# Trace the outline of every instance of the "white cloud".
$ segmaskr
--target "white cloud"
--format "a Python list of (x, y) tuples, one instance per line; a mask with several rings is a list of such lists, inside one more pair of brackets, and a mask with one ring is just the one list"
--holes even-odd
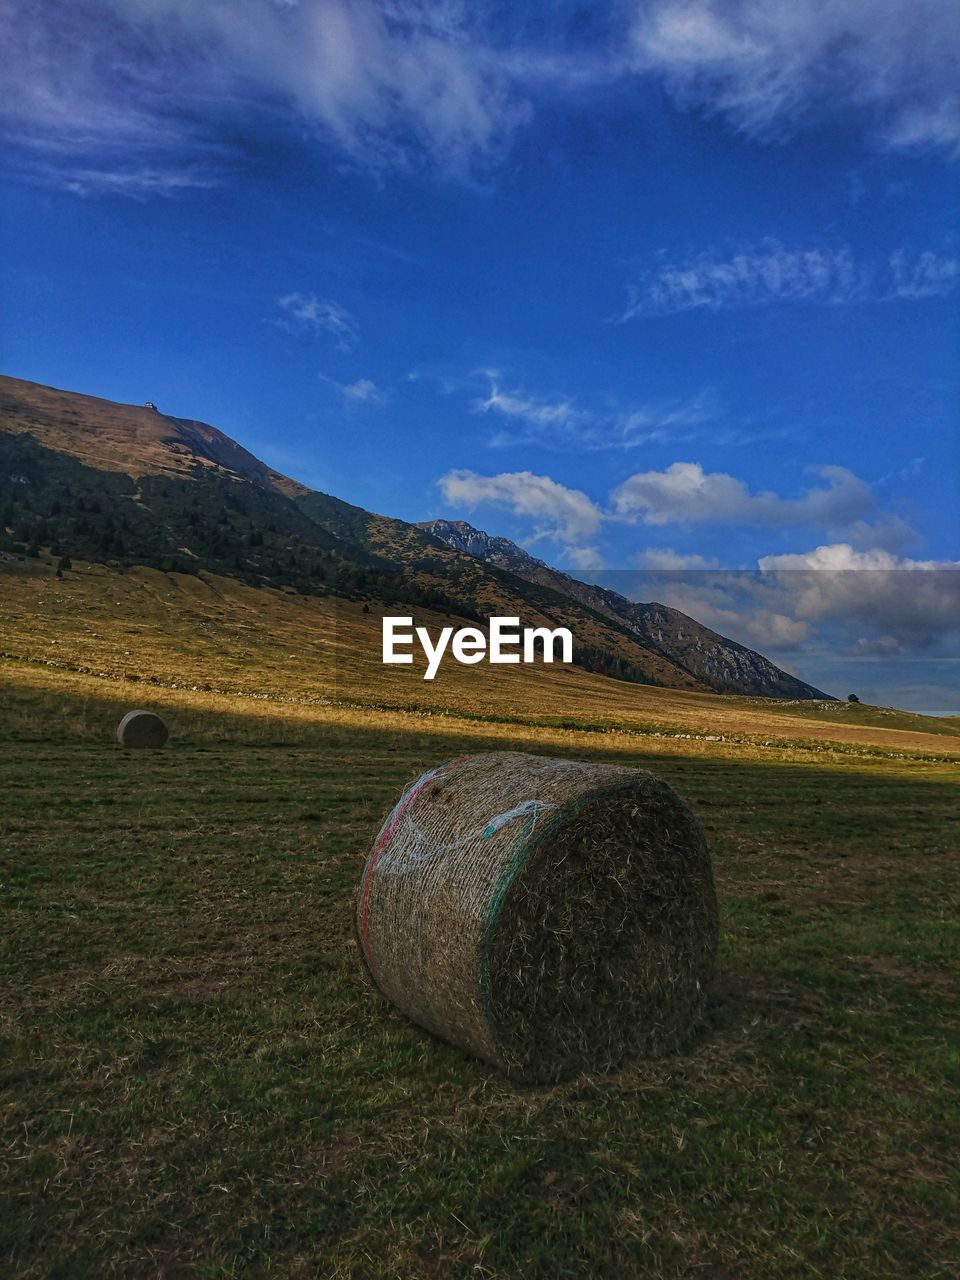
[[(366, 378), (361, 378), (351, 383), (342, 383), (326, 374), (322, 373), (318, 375), (322, 381), (330, 385), (346, 402), (354, 404), (362, 404), (373, 407), (380, 407), (387, 403), (388, 397), (386, 392), (370, 379)], [(350, 349), (348, 345), (340, 349)]]
[(810, 552), (774, 555), (761, 558), (758, 563), (761, 570), (826, 570), (830, 571), (865, 570), (923, 570), (960, 568), (960, 561), (915, 560), (894, 555), (887, 550), (878, 548), (859, 550), (846, 543), (821, 545)]
[(575, 408), (569, 400), (563, 399), (551, 402), (501, 391), (495, 383), (487, 396), (474, 402), (474, 410), (479, 413), (494, 411), (506, 417), (518, 419), (537, 428), (568, 427), (584, 421), (585, 416), (583, 412)]
[(870, 627), (870, 634), (857, 638), (855, 652), (894, 652), (893, 646), (925, 647), (941, 636), (960, 627), (960, 561), (913, 560), (877, 547), (861, 551), (846, 543), (824, 544), (809, 552), (762, 557), (759, 562), (760, 569), (790, 601), (792, 614), (799, 618), (815, 621), (829, 619)]
[(278, 299), (277, 304), (285, 314), (282, 323), (316, 333), (326, 332), (333, 337), (338, 348), (345, 351), (355, 348), (358, 338), (358, 330), (356, 322), (349, 312), (340, 304), (332, 299), (319, 297), (312, 293), (292, 293)]
[(802, 648), (811, 636), (811, 625), (807, 622), (773, 610), (759, 609), (745, 619), (750, 645), (762, 651), (793, 651)]
[(712, 393), (704, 391), (690, 397), (636, 405), (625, 409), (582, 406), (566, 395), (551, 398), (504, 390), (498, 382), (499, 375), (486, 370), (490, 383), (488, 393), (474, 401), (473, 410), (479, 414), (493, 414), (509, 423), (488, 440), (492, 448), (532, 445), (557, 450), (595, 451), (632, 449), (644, 444), (693, 439), (691, 429), (714, 418), (717, 412)]
[(705, 569), (718, 567), (718, 562), (695, 553), (681, 553), (669, 548), (648, 548), (637, 554), (636, 561), (639, 567), (655, 570)]
[(933, 297), (944, 297), (952, 293), (960, 281), (960, 259), (925, 251), (911, 261), (908, 255), (901, 249), (891, 255), (890, 264), (893, 281), (889, 297), (906, 300), (921, 300)]
[[(713, 524), (770, 529), (810, 528), (847, 533), (848, 542), (828, 545), (791, 563), (761, 562), (760, 568), (932, 567), (933, 563), (905, 560), (892, 552), (917, 537), (901, 518), (878, 509), (872, 486), (844, 467), (826, 466), (807, 468), (821, 480), (795, 499), (769, 491), (753, 492), (742, 479), (723, 472), (706, 472), (700, 463), (676, 462), (662, 470), (634, 474), (611, 492), (606, 506), (548, 477), (526, 471), (484, 476), (470, 470), (451, 470), (438, 481), (447, 503), (469, 509), (486, 503), (538, 521), (536, 537), (548, 536), (570, 545), (584, 544), (605, 522), (640, 523), (649, 526)], [(649, 569), (672, 570), (715, 567), (715, 562), (667, 548), (648, 548), (637, 554), (636, 563)], [(835, 557), (825, 564), (812, 564), (809, 556)], [(846, 554), (855, 558), (851, 564), (838, 563)]]
[(415, 0), (325, 0), (314, 2), (187, 0), (9, 0), (2, 66), (11, 104), (5, 116), (23, 138), (62, 148), (115, 146), (119, 140), (162, 146), (169, 138), (198, 140), (206, 127), (250, 109), (278, 111), (331, 140), (342, 151), (369, 166), (408, 165), (425, 155), (452, 172), (467, 173), (474, 161), (496, 155), (528, 109), (502, 64), (487, 47), (474, 8), (458, 0), (430, 6)]
[(581, 491), (569, 488), (546, 476), (538, 476), (527, 471), (487, 476), (480, 475), (470, 470), (452, 470), (441, 477), (438, 483), (445, 500), (453, 508), (470, 510), (481, 505), (499, 506), (518, 516), (529, 517), (537, 522), (536, 534), (559, 539), (574, 546), (595, 534), (603, 517), (599, 508)]
[[(173, 196), (187, 190), (210, 189), (221, 185), (221, 178), (197, 165), (190, 165), (185, 167), (99, 168), (69, 167), (56, 171), (55, 180), (72, 193), (80, 196), (121, 195), (141, 202), (156, 196)], [(37, 166), (35, 171), (41, 178), (54, 179), (54, 171), (48, 166)]]
[[(901, 555), (882, 545), (862, 546), (837, 540), (806, 551), (761, 557), (755, 570), (720, 570), (705, 555), (648, 547), (635, 558), (640, 570), (610, 577), (605, 583), (635, 599), (658, 600), (682, 611), (715, 630), (769, 655), (805, 652), (823, 665), (845, 654), (861, 661), (913, 660), (910, 655), (956, 654), (960, 640), (960, 560), (919, 559)], [(865, 535), (872, 526), (857, 513), (873, 505), (869, 486), (841, 467), (818, 469), (826, 484), (790, 500), (771, 492), (753, 494), (742, 481), (723, 473), (705, 473), (698, 464), (674, 464), (673, 468), (630, 479), (630, 519), (641, 513), (656, 523), (670, 519), (712, 519), (775, 528), (844, 522)], [(603, 569), (603, 553), (592, 540), (605, 522), (626, 519), (615, 500), (625, 486), (614, 492), (612, 509), (605, 510), (584, 493), (527, 471), (484, 476), (468, 470), (450, 471), (438, 481), (447, 504), (459, 511), (489, 504), (534, 522), (533, 539), (548, 538), (558, 545), (560, 561), (582, 572)], [(882, 528), (883, 513), (877, 513), (873, 527)], [(680, 477), (679, 488), (661, 485)], [(637, 487), (637, 479), (653, 485)]]
[(777, 606), (777, 601), (768, 606), (738, 607), (722, 610), (705, 602), (705, 612), (712, 616), (709, 620), (696, 613), (697, 599), (688, 597), (687, 602), (693, 609), (692, 616), (751, 648), (764, 654), (796, 653), (806, 648), (815, 632), (810, 622), (792, 616)]
[(826, 466), (812, 469), (827, 483), (809, 490), (800, 499), (786, 499), (770, 491), (752, 493), (745, 482), (725, 472), (707, 473), (698, 462), (675, 462), (664, 470), (637, 473), (618, 486), (611, 495), (613, 509), (621, 519), (640, 520), (647, 525), (718, 523), (773, 527), (812, 526), (829, 528), (848, 525), (873, 513), (876, 501), (869, 485), (844, 467)]
[(665, 264), (628, 289), (628, 305), (619, 320), (697, 310), (715, 311), (797, 303), (831, 305), (898, 300), (921, 300), (950, 294), (960, 282), (960, 259), (928, 250), (912, 256), (903, 249), (896, 249), (885, 264), (865, 266), (856, 262), (848, 247), (789, 249), (773, 238), (723, 257), (705, 254), (677, 264)]
[(621, 319), (699, 309), (718, 310), (792, 302), (842, 303), (864, 296), (865, 282), (848, 249), (828, 250), (823, 249), (787, 250), (778, 241), (767, 241), (758, 246), (749, 247), (725, 259), (703, 256), (680, 265), (665, 265), (630, 291), (630, 304)]
[(353, 383), (344, 385), (339, 388), (342, 394), (347, 400), (375, 405), (382, 405), (386, 400), (386, 394), (370, 379), (362, 378)]
[(0, 69), (8, 92), (0, 116), (16, 148), (60, 158), (83, 155), (88, 169), (123, 173), (118, 157), (187, 147), (216, 169), (242, 132), (255, 137), (257, 121), (291, 123), (303, 136), (325, 139), (352, 161), (372, 169), (429, 165), (465, 178), (501, 158), (514, 135), (542, 104), (570, 103), (583, 110), (612, 85), (666, 84), (679, 104), (721, 115), (745, 134), (778, 141), (827, 116), (880, 140), (887, 148), (960, 150), (957, 76), (959, 25), (952, 0), (638, 0), (601, 4), (593, 38), (568, 39), (575, 19), (567, 6), (546, 7), (533, 21), (502, 6), (458, 0), (243, 0), (5, 0)]
[(884, 658), (896, 656), (903, 652), (903, 645), (896, 637), (885, 635), (870, 638), (862, 637), (854, 644), (853, 652), (858, 655)]
[(842, 112), (853, 112), (886, 145), (893, 148), (941, 147), (955, 154), (960, 148), (960, 94), (956, 68), (960, 59), (960, 23), (951, 0), (789, 0), (648, 0), (636, 5), (631, 41), (634, 68), (665, 77), (680, 101), (724, 116), (744, 134), (769, 140), (786, 138), (809, 122)]
[(559, 567), (569, 567), (581, 571), (598, 571), (606, 568), (604, 558), (597, 545), (586, 545), (584, 546), (569, 546), (564, 548), (559, 558)]

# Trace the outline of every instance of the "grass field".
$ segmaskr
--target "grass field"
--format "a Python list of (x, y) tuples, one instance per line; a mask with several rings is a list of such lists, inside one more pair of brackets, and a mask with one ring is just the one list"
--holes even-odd
[[(122, 683), (11, 661), (0, 669), (0, 878), (3, 884), (0, 1271), (4, 1276), (333, 1277), (953, 1277), (960, 1271), (958, 797), (957, 762), (927, 751), (851, 753), (849, 737), (779, 746), (476, 722), (149, 688), (174, 733), (162, 753), (125, 753), (110, 736), (133, 691)], [(520, 1089), (397, 1016), (364, 980), (352, 934), (353, 890), (380, 815), (416, 772), (462, 751), (500, 746), (640, 764), (666, 777), (696, 809), (711, 840), (722, 913), (722, 957), (709, 1032), (691, 1053), (547, 1089)]]
[[(173, 691), (220, 691), (224, 710), (250, 705), (249, 698), (304, 704), (308, 717), (319, 698), (350, 706), (406, 709), (474, 721), (573, 727), (725, 737), (758, 744), (823, 746), (843, 743), (885, 753), (960, 757), (960, 721), (840, 702), (791, 702), (686, 691), (621, 682), (562, 665), (464, 667), (448, 662), (434, 682), (422, 681), (423, 661), (413, 667), (385, 667), (380, 663), (380, 616), (356, 603), (300, 596), (291, 591), (254, 588), (214, 574), (188, 576), (139, 567), (123, 571), (83, 563), (61, 581), (37, 562), (22, 571), (0, 571), (0, 653), (20, 661), (15, 679), (36, 683), (38, 671), (88, 672), (128, 688), (120, 696), (148, 697)], [(452, 619), (421, 615), (436, 628)], [(130, 684), (151, 686), (135, 693)]]

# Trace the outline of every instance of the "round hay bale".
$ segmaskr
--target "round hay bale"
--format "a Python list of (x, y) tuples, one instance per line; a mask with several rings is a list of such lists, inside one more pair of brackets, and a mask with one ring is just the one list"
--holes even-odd
[(365, 962), (378, 989), (417, 1024), (525, 1081), (553, 1081), (581, 1071), (604, 1071), (633, 1056), (671, 1051), (685, 1041), (697, 1025), (714, 967), (718, 936), (717, 906), (709, 854), (697, 819), (670, 787), (647, 772), (618, 766), (557, 760), (509, 751), (459, 758), (430, 771), (409, 786), (382, 826), (365, 865), (356, 920)]
[(117, 728), (117, 739), (121, 746), (132, 748), (162, 748), (169, 737), (167, 726), (158, 714), (145, 710), (133, 710), (124, 715)]

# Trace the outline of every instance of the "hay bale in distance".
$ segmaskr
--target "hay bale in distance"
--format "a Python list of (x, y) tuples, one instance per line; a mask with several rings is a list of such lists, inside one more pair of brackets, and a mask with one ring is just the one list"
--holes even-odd
[(647, 772), (619, 766), (558, 760), (511, 752), (493, 752), (457, 759), (428, 772), (408, 788), (387, 818), (368, 857), (359, 892), (357, 923), (364, 959), (379, 990), (416, 1023), (524, 1081), (552, 1081), (583, 1071), (605, 1071), (634, 1056), (667, 1052), (683, 1043), (697, 1026), (713, 971), (718, 937), (717, 907), (709, 854), (697, 819), (670, 787)]
[(117, 739), (121, 746), (132, 748), (160, 748), (164, 746), (169, 736), (167, 726), (158, 714), (145, 710), (133, 710), (124, 715), (117, 728)]

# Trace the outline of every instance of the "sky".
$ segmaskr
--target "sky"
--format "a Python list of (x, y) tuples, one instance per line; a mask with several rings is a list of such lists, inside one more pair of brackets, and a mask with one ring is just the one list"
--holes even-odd
[(933, 713), (960, 714), (960, 324), (960, 75), (960, 26), (950, 0), (611, 0), (590, 4), (436, 0), (0, 0), (2, 166), (0, 367), (7, 374), (211, 422), (281, 471), (351, 502), (404, 519), (462, 518), (580, 576), (675, 605), (830, 692)]

